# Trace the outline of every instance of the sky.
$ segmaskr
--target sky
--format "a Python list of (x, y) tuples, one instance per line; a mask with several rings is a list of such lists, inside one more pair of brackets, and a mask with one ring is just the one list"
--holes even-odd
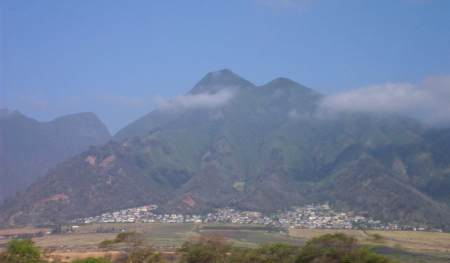
[(450, 0), (252, 0), (202, 1), (198, 0), (158, 1), (135, 0), (131, 1), (91, 0), (87, 1), (65, 0), (2, 0), (0, 4), (0, 107), (18, 110), (31, 117), (44, 121), (69, 113), (93, 111), (102, 119), (113, 133), (144, 114), (155, 108), (155, 98), (178, 98), (189, 90), (208, 72), (228, 68), (257, 85), (261, 85), (277, 77), (287, 77), (329, 96), (324, 105), (333, 110), (349, 110), (348, 105), (361, 102), (350, 110), (363, 111), (384, 110), (409, 113), (421, 108), (420, 115), (430, 122), (440, 122), (450, 114)]

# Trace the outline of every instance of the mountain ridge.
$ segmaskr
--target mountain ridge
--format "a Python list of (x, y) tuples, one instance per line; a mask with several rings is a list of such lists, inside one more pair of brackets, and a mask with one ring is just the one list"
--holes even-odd
[(42, 177), (52, 166), (65, 159), (86, 149), (91, 145), (97, 145), (105, 143), (111, 137), (106, 127), (98, 118), (94, 113), (86, 113), (72, 114), (56, 118), (50, 121), (41, 122), (31, 118), (17, 111), (4, 110), (3, 118), (0, 119), (0, 163), (2, 164), (0, 168), (0, 200), (14, 195), (16, 191), (23, 190), (38, 178)]
[(235, 89), (233, 88), (239, 89), (252, 88), (256, 86), (249, 81), (243, 78), (232, 71), (228, 69), (221, 69), (221, 70), (210, 72), (205, 75), (189, 92), (189, 94), (212, 93), (216, 93), (220, 90), (225, 88), (230, 89)]
[(46, 176), (29, 188), (27, 192), (1, 207), (0, 221), (4, 224), (50, 224), (124, 208), (152, 203), (158, 204), (163, 211), (181, 213), (202, 213), (221, 206), (269, 212), (313, 202), (328, 201), (337, 207), (366, 213), (377, 219), (408, 224), (429, 225), (447, 230), (450, 225), (450, 193), (440, 190), (439, 194), (433, 194), (433, 188), (449, 179), (450, 163), (443, 157), (449, 150), (443, 146), (450, 142), (449, 131), (433, 131), (413, 119), (389, 115), (355, 114), (342, 114), (327, 118), (317, 117), (323, 95), (290, 80), (280, 78), (261, 86), (241, 89), (226, 103), (216, 107), (200, 108), (187, 108), (174, 112), (155, 110), (132, 123), (115, 135), (115, 140), (103, 146), (94, 147), (60, 164)]

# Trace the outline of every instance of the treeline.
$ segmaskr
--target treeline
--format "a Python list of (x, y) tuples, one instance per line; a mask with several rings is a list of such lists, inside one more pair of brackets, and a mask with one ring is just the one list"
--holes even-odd
[[(280, 243), (263, 245), (256, 248), (249, 248), (235, 247), (230, 243), (219, 237), (202, 237), (196, 240), (186, 241), (171, 259), (149, 246), (144, 246), (138, 234), (129, 233), (125, 234), (121, 233), (115, 240), (103, 243), (103, 247), (122, 242), (128, 242), (132, 244), (123, 258), (115, 259), (114, 263), (167, 263), (171, 262), (188, 263), (392, 263), (390, 259), (371, 251), (368, 247), (360, 245), (355, 238), (342, 234), (330, 234), (312, 239), (302, 246), (296, 246)], [(13, 240), (8, 243), (7, 250), (0, 255), (0, 263), (47, 263), (38, 248), (29, 240)], [(89, 258), (75, 261), (71, 263), (111, 263), (110, 259), (102, 258)]]

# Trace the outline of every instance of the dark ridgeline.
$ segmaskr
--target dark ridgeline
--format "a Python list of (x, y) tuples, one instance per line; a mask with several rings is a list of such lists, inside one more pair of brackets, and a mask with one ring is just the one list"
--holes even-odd
[(107, 129), (94, 113), (82, 113), (64, 116), (48, 122), (40, 122), (30, 118), (16, 111), (11, 112), (5, 109), (0, 111), (0, 201), (5, 198), (11, 197), (18, 191), (24, 191), (26, 187), (47, 173), (49, 169), (65, 159), (88, 149), (89, 146), (105, 144), (110, 138), (110, 135)]
[(258, 87), (227, 69), (207, 74), (184, 98), (149, 113), (118, 132), (114, 140), (105, 145), (92, 148), (60, 164), (21, 195), (0, 209), (2, 222), (12, 224), (43, 224), (96, 215), (102, 212), (155, 203), (167, 211), (199, 213), (213, 208), (229, 206), (244, 209), (271, 211), (307, 203), (329, 201), (336, 207), (367, 213), (374, 218), (405, 223), (422, 223), (448, 229), (450, 224), (449, 159), (442, 156), (450, 156), (450, 130), (431, 130), (412, 119), (397, 116), (361, 114), (321, 114), (319, 105), (323, 95), (286, 78), (279, 78)]

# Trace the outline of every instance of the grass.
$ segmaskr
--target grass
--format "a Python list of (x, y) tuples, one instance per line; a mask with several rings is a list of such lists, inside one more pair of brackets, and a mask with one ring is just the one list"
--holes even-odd
[(376, 252), (392, 258), (396, 260), (396, 262), (420, 263), (446, 263), (450, 262), (450, 257), (448, 254), (434, 253), (428, 253), (428, 254), (409, 252), (398, 248), (380, 247), (373, 248)]
[(61, 250), (87, 249), (93, 248), (97, 248), (102, 241), (106, 239), (111, 239), (115, 238), (116, 234), (114, 233), (81, 233), (83, 234), (75, 233), (71, 234), (67, 234), (49, 235), (44, 237), (36, 238), (32, 238), (36, 245), (44, 249)]
[(206, 224), (208, 225), (203, 225), (196, 230), (201, 235), (216, 235), (224, 237), (232, 242), (236, 246), (255, 247), (261, 244), (272, 243), (287, 243), (295, 245), (300, 245), (304, 243), (304, 240), (295, 237), (291, 237), (286, 234), (271, 228), (258, 225), (215, 224)]
[(287, 243), (296, 245), (300, 245), (304, 243), (304, 241), (297, 238), (293, 238), (288, 236), (284, 234), (264, 232), (263, 231), (245, 230), (239, 230), (201, 230), (199, 234), (206, 235), (216, 235), (221, 236), (231, 241), (235, 246), (255, 247), (261, 244), (274, 243)]
[(0, 252), (2, 252), (3, 251), (5, 246), (8, 241), (8, 238), (11, 237), (25, 235), (34, 235), (40, 233), (46, 233), (51, 229), (45, 228), (25, 227), (21, 228), (0, 229)]
[(450, 233), (428, 232), (402, 231), (367, 231), (365, 232), (357, 230), (328, 230), (306, 229), (291, 229), (289, 233), (291, 236), (306, 239), (308, 239), (322, 235), (322, 234), (340, 232), (353, 236), (361, 242), (365, 244), (377, 246), (381, 245), (394, 248), (401, 248), (409, 251), (418, 252), (427, 252), (450, 253)]
[(50, 253), (49, 254), (48, 252), (47, 257), (57, 262), (71, 262), (75, 260), (89, 258), (107, 258), (113, 260), (119, 258), (124, 254), (123, 252), (115, 251), (55, 251)]
[(0, 236), (18, 235), (27, 234), (35, 234), (41, 232), (45, 233), (49, 231), (51, 229), (47, 228), (42, 228), (28, 227), (24, 227), (22, 228), (14, 228), (4, 229), (0, 229)]
[(338, 232), (353, 236), (359, 240), (363, 244), (368, 245), (373, 247), (381, 253), (392, 257), (400, 262), (406, 262), (410, 263), (417, 262), (450, 262), (450, 233), (426, 232), (404, 231), (371, 231), (349, 230), (329, 230), (307, 229), (291, 229), (288, 235), (295, 237), (305, 239), (305, 240), (329, 233), (334, 233)]

